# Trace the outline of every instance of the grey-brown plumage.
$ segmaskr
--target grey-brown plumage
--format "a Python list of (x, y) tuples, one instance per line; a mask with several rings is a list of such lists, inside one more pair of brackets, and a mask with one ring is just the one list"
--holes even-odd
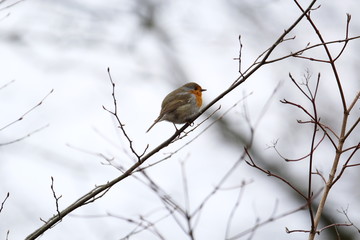
[(164, 120), (171, 122), (175, 124), (180, 124), (188, 122), (198, 113), (202, 104), (202, 92), (207, 90), (202, 88), (196, 83), (192, 82), (184, 85), (168, 94), (164, 99), (162, 103), (160, 113), (158, 117), (150, 127), (147, 132), (157, 123)]

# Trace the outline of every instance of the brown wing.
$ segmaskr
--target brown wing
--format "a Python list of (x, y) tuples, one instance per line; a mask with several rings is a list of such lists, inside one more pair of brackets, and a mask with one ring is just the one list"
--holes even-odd
[(179, 100), (173, 100), (164, 104), (164, 105), (161, 111), (160, 115), (161, 117), (168, 113), (169, 113), (176, 110), (178, 108), (189, 103), (191, 95), (190, 97), (185, 99), (186, 98)]

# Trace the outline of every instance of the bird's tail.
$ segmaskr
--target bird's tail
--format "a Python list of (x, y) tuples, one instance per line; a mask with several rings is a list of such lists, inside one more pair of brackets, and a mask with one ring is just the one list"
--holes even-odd
[(150, 130), (157, 122), (156, 120), (149, 128), (146, 132), (146, 133), (150, 131)]

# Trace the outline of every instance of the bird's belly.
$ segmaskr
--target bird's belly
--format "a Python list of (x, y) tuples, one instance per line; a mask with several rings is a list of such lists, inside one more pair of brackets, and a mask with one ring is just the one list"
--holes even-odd
[(198, 107), (193, 105), (194, 104), (188, 104), (181, 106), (176, 109), (175, 110), (164, 115), (163, 120), (169, 121), (174, 123), (179, 124), (185, 123), (189, 121), (199, 112), (199, 108)]

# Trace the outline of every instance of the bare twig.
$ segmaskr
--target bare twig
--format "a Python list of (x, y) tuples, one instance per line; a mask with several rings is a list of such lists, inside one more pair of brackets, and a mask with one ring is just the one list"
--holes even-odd
[(360, 228), (355, 225), (348, 215), (348, 206), (346, 209), (342, 208), (341, 212), (339, 211), (340, 213), (344, 214), (344, 215), (351, 226), (353, 226), (358, 232), (359, 234), (360, 232)]
[(344, 164), (340, 172), (336, 178), (335, 178), (331, 184), (334, 185), (342, 176), (346, 169), (346, 168), (350, 167), (359, 166), (360, 164), (357, 164), (349, 165), (349, 163), (351, 159), (360, 148), (360, 143), (358, 143), (358, 144), (354, 149), (354, 150), (350, 155)]
[(226, 181), (233, 173), (244, 159), (245, 155), (245, 152), (243, 152), (239, 158), (228, 170), (225, 174), (218, 182), (214, 187), (212, 191), (208, 194), (198, 206), (199, 207), (195, 208), (193, 212), (192, 211), (192, 216), (194, 216), (200, 212), (213, 195), (215, 195), (218, 191), (224, 184)]
[[(13, 80), (9, 81), (10, 82), (3, 84), (5, 85), (0, 86), (0, 90), (4, 89), (5, 88), (11, 84), (15, 82), (15, 80)], [(1, 2), (0, 1), (0, 3), (1, 3)]]
[(53, 196), (55, 200), (56, 210), (59, 218), (61, 217), (59, 209), (59, 199), (63, 196), (61, 195), (58, 197), (56, 194), (54, 187), (54, 179), (51, 175), (51, 188), (53, 195)]
[(49, 124), (46, 125), (31, 132), (19, 138), (12, 140), (8, 142), (0, 143), (0, 147), (1, 146), (9, 145), (14, 143), (19, 142), (27, 138), (32, 136), (34, 134), (39, 132), (48, 127), (49, 127)]
[(195, 239), (194, 234), (194, 229), (192, 225), (192, 217), (190, 213), (190, 199), (188, 185), (186, 173), (185, 164), (185, 160), (180, 162), (181, 164), (181, 170), (183, 182), (183, 188), (185, 200), (185, 219), (187, 223), (187, 233), (190, 239), (193, 240)]
[(239, 206), (245, 190), (245, 186), (248, 184), (244, 181), (242, 181), (239, 191), (239, 193), (235, 203), (230, 213), (226, 227), (225, 238), (226, 239), (228, 239), (230, 234), (231, 223), (232, 223), (235, 213)]
[(238, 38), (239, 44), (239, 54), (238, 58), (234, 58), (234, 60), (238, 60), (238, 71), (241, 77), (243, 77), (242, 68), (242, 50), (243, 46), (241, 40), (241, 36), (240, 34)]
[[(333, 223), (335, 224), (331, 224), (324, 227), (318, 230), (316, 230), (316, 234), (320, 234), (323, 231), (333, 227), (346, 226), (353, 226), (353, 224), (343, 223)], [(294, 233), (298, 232), (305, 233), (310, 233), (313, 231), (311, 230), (306, 230), (302, 229), (290, 230), (287, 228), (286, 229), (286, 233)]]
[(349, 28), (351, 19), (351, 15), (349, 14), (347, 14), (346, 29), (345, 36), (345, 40), (347, 41), (345, 41), (343, 46), (338, 55), (334, 58), (334, 62), (341, 56), (345, 49), (349, 41), (348, 39), (349, 37)]
[(226, 239), (227, 240), (233, 240), (238, 239), (248, 234), (250, 234), (257, 230), (256, 229), (269, 223), (273, 222), (277, 220), (293, 214), (302, 210), (306, 209), (308, 204), (306, 203), (299, 207), (289, 211), (283, 213), (278, 215), (271, 216), (267, 219), (261, 222), (259, 221), (261, 220), (257, 220), (256, 224), (252, 227), (246, 230), (231, 237)]
[[(314, 124), (317, 123), (317, 124), (324, 132), (332, 144), (334, 148), (336, 148), (336, 144), (330, 135), (327, 130), (328, 129), (325, 125), (320, 123), (319, 120), (320, 119), (317, 119), (305, 108), (299, 104), (284, 99), (279, 101), (282, 102), (280, 103), (291, 105), (296, 107), (300, 109), (307, 115), (311, 118), (311, 121), (304, 121), (298, 120), (298, 123), (310, 123)], [(306, 94), (303, 90), (301, 91), (305, 94)], [(334, 133), (333, 132), (332, 129), (330, 132)], [(305, 95), (308, 97), (310, 96)], [(338, 136), (336, 135), (335, 135), (336, 137)]]
[[(12, 7), (26, 0), (19, 0), (2, 8), (0, 8), (0, 11), (11, 8)], [(5, 0), (4, 0), (0, 2), (0, 4), (5, 2)]]
[(53, 93), (54, 89), (52, 89), (41, 101), (27, 111), (23, 114), (17, 119), (0, 128), (0, 131), (4, 130), (4, 129), (9, 127), (14, 124), (20, 121), (27, 115), (42, 104), (49, 95)]
[(1, 204), (0, 209), (0, 214), (2, 212), (5, 202), (6, 202), (10, 195), (10, 193), (8, 192), (5, 198)]
[[(327, 60), (317, 59), (310, 57), (302, 56), (303, 53), (309, 50), (316, 48), (321, 47), (324, 45), (330, 45), (338, 43), (345, 43), (350, 41), (355, 40), (360, 38), (360, 36), (356, 36), (354, 37), (350, 37), (345, 39), (330, 41), (324, 43), (320, 43), (309, 46), (311, 45), (309, 45), (306, 47), (302, 49), (295, 52), (292, 52), (289, 54), (288, 55), (266, 61), (266, 64), (269, 64), (284, 60), (291, 57), (300, 58), (311, 61), (315, 61), (325, 63), (331, 63)], [(343, 52), (343, 50), (341, 50), (338, 55), (336, 59), (337, 60)]]
[(149, 146), (147, 145), (145, 149), (142, 154), (138, 154), (135, 150), (133, 146), (133, 141), (131, 140), (124, 127), (125, 126), (121, 121), (118, 114), (118, 109), (117, 102), (115, 94), (115, 87), (116, 87), (115, 83), (112, 78), (110, 71), (110, 68), (107, 68), (109, 79), (112, 85), (112, 94), (114, 109), (113, 111), (109, 110), (104, 106), (103, 107), (104, 111), (105, 110), (114, 116), (117, 121), (119, 125), (118, 127), (120, 128), (123, 134), (126, 138), (129, 144), (129, 146), (132, 152), (136, 157), (139, 162), (141, 158), (145, 153)]
[(286, 179), (263, 168), (256, 164), (252, 158), (247, 148), (244, 148), (245, 152), (249, 159), (249, 161), (247, 160), (244, 161), (250, 166), (255, 168), (268, 175), (269, 176), (274, 177), (280, 180), (286, 184), (296, 192), (302, 197), (306, 200), (308, 200), (307, 196), (305, 195), (291, 183), (287, 180)]
[(165, 219), (169, 216), (169, 212), (152, 221), (148, 220), (148, 219), (153, 213), (157, 213), (159, 211), (152, 211), (151, 213), (137, 216), (137, 217), (132, 218), (126, 217), (108, 212), (105, 214), (90, 215), (86, 215), (70, 214), (71, 217), (82, 218), (112, 218), (119, 219), (128, 223), (134, 225), (134, 229), (132, 230), (123, 237), (120, 239), (125, 240), (126, 240), (146, 230), (147, 230), (152, 233), (160, 239), (165, 239), (162, 235), (156, 228), (155, 226), (160, 222)]
[[(284, 161), (289, 162), (295, 162), (303, 160), (310, 156), (311, 153), (309, 153), (302, 157), (294, 159), (291, 159), (287, 158), (280, 153), (280, 152), (276, 147), (277, 142), (272, 145), (274, 146), (269, 146), (269, 148), (274, 148), (275, 152), (279, 155), (280, 159), (281, 157)], [(311, 151), (315, 151), (320, 144), (324, 139), (326, 135), (325, 132), (322, 137), (314, 147), (315, 148)]]

